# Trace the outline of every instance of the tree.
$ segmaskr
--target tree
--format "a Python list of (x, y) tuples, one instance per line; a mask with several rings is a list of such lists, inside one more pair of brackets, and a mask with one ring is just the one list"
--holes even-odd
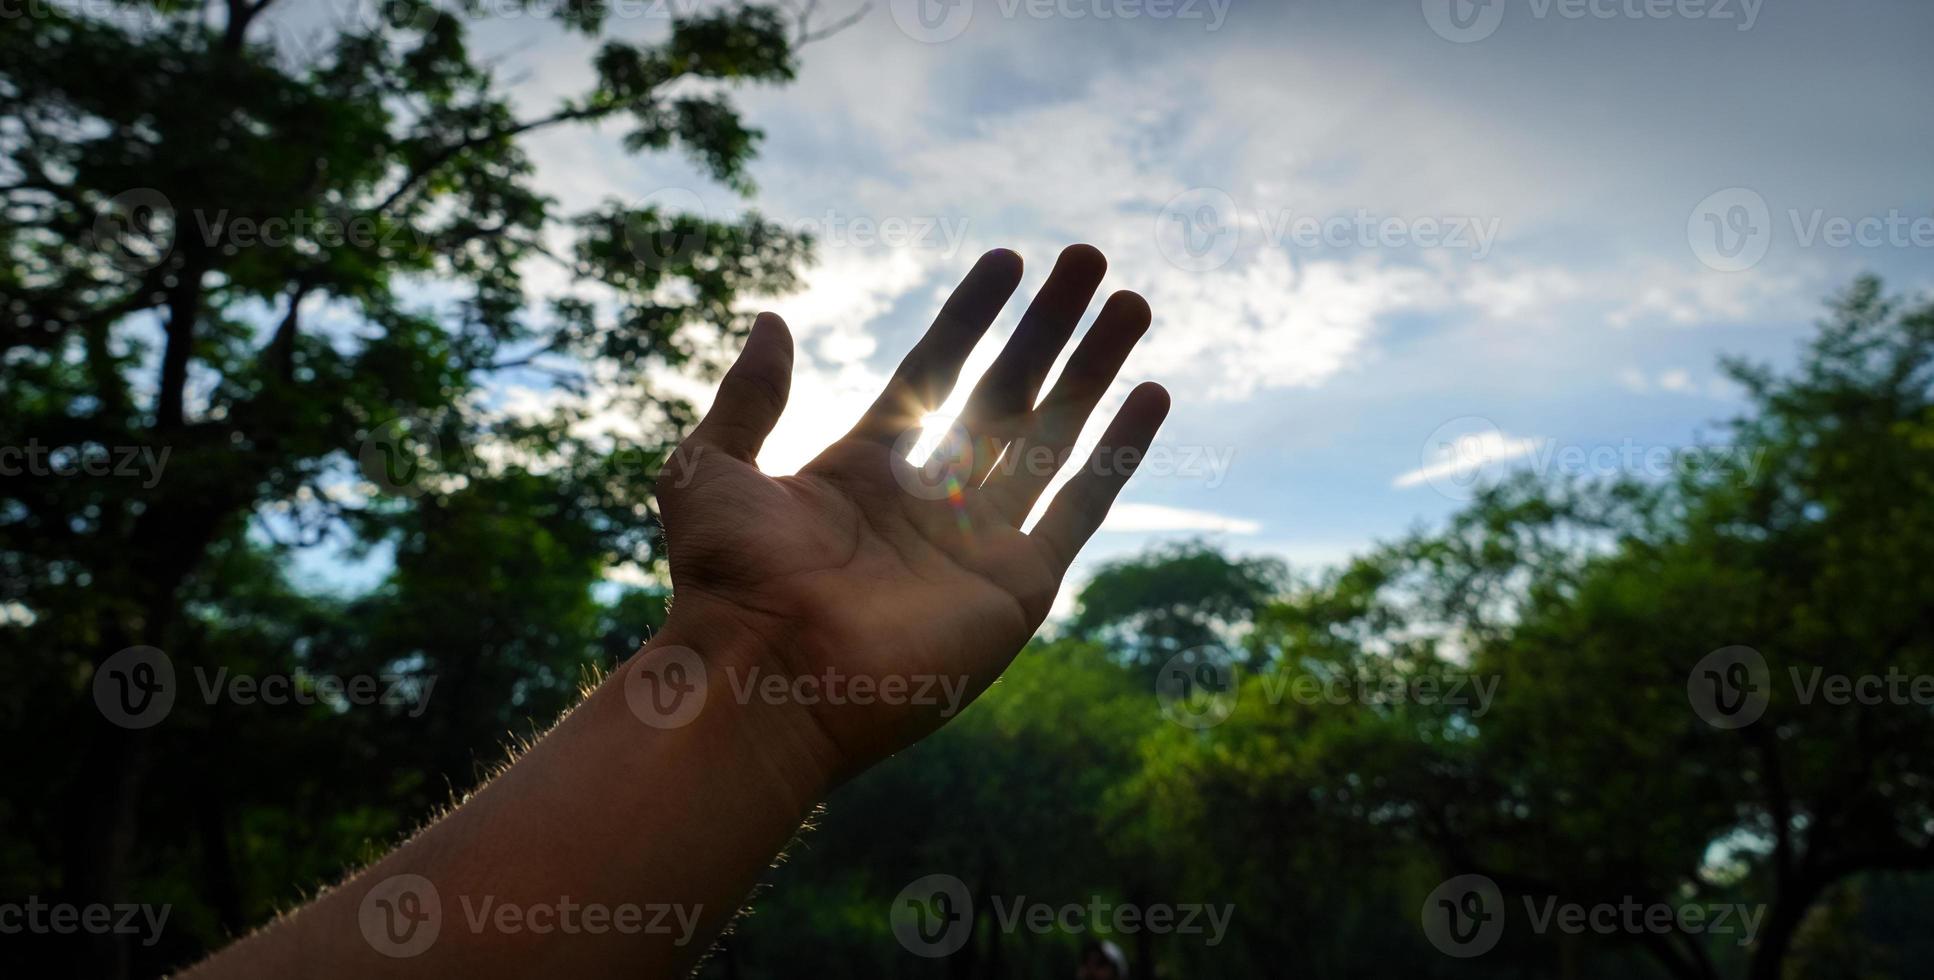
[(1838, 299), (1793, 373), (1729, 361), (1753, 408), (1727, 428), (1730, 436), (1668, 482), (1546, 486), (1527, 479), (1491, 489), (1440, 533), (1424, 533), (1376, 551), (1264, 613), (1255, 635), (1283, 675), (1469, 675), (1497, 680), (1496, 697), (1332, 704), (1261, 698), (1262, 677), (1244, 688), (1244, 706), (1206, 741), (1177, 742), (1143, 778), (1143, 794), (1178, 820), (1213, 804), (1216, 819), (1310, 828), (1324, 844), (1434, 855), (1438, 872), (1486, 874), (1507, 894), (1581, 903), (1745, 902), (1765, 911), (1751, 945), (1678, 927), (1605, 938), (1519, 935), (1490, 955), (1550, 972), (1581, 957), (1637, 948), (1669, 976), (1779, 978), (1811, 912), (1846, 917), (1828, 895), (1863, 876), (1934, 866), (1934, 776), (1922, 751), (1934, 730), (1923, 690), (1934, 669), (1934, 595), (1922, 570), (1934, 523), (1934, 306), (1902, 304), (1865, 278)]
[[(691, 410), (648, 385), (654, 368), (704, 369), (750, 325), (740, 300), (789, 290), (810, 243), (751, 212), (733, 219), (685, 213), (649, 199), (568, 215), (537, 191), (520, 139), (555, 126), (620, 124), (630, 152), (680, 150), (727, 187), (750, 192), (746, 166), (760, 140), (729, 99), (734, 85), (788, 82), (812, 25), (770, 6), (731, 6), (668, 21), (648, 44), (606, 36), (606, 5), (574, 2), (553, 10), (561, 27), (600, 42), (590, 85), (542, 113), (518, 115), (497, 76), (469, 47), (475, 4), (398, 4), (344, 19), (313, 49), (276, 34), (272, 0), (226, 0), (218, 4), (138, 2), (105, 16), (45, 4), (0, 37), (0, 373), (6, 391), (0, 436), (26, 474), (0, 490), (0, 607), (24, 685), (48, 698), (8, 704), (9, 721), (74, 734), (72, 763), (40, 767), (60, 814), (35, 823), (61, 839), (58, 862), (18, 877), (80, 903), (123, 900), (134, 876), (177, 841), (179, 813), (150, 807), (143, 789), (179, 759), (222, 748), (190, 720), (139, 733), (104, 721), (89, 695), (94, 670), (115, 652), (140, 644), (164, 649), (182, 668), (223, 666), (216, 648), (234, 645), (242, 573), (270, 588), (294, 549), (330, 542), (356, 550), (395, 548), (398, 568), (388, 587), (354, 611), (369, 638), (281, 651), (275, 670), (313, 669), (352, 656), (368, 667), (431, 675), (472, 713), (447, 737), (398, 741), (442, 746), (441, 770), (527, 698), (504, 689), (574, 690), (598, 625), (586, 593), (605, 563), (651, 559), (654, 467)], [(511, 415), (487, 396), (510, 379), (565, 395), (541, 415)], [(79, 969), (90, 977), (126, 974), (127, 950), (111, 939), (91, 945)], [(638, 419), (637, 432), (591, 437), (578, 423), (599, 410)], [(152, 480), (95, 473), (130, 452), (150, 454)], [(568, 286), (540, 291), (529, 273), (539, 263), (561, 268)], [(506, 593), (526, 607), (517, 622), (503, 616)]]
[[(864, 973), (960, 978), (1065, 977), (1086, 936), (1003, 931), (997, 909), (1024, 900), (1061, 907), (1096, 897), (1137, 907), (1211, 901), (1227, 894), (1186, 873), (1242, 851), (1191, 850), (1170, 865), (1157, 862), (1175, 852), (1166, 827), (1151, 826), (1139, 802), (1122, 796), (1142, 765), (1144, 746), (1174, 727), (1162, 718), (1146, 658), (1185, 636), (1218, 643), (1247, 620), (1286, 573), (1274, 560), (1230, 558), (1200, 542), (1157, 548), (1100, 569), (1081, 590), (1081, 613), (1060, 638), (1035, 641), (966, 715), (834, 794), (812, 832), (773, 876), (775, 885), (727, 942), (718, 975), (781, 976), (797, 969), (790, 949), (809, 947)], [(932, 873), (953, 875), (973, 899), (972, 934), (961, 951), (929, 964), (902, 949), (888, 926), (894, 898), (916, 878)], [(1221, 973), (1232, 950), (1191, 948), (1190, 940), (1141, 931), (1112, 937), (1130, 951), (1136, 979), (1185, 964)]]
[(1233, 558), (1202, 541), (1187, 541), (1156, 548), (1134, 557), (1107, 563), (1098, 568), (1078, 597), (1078, 608), (1069, 627), (1070, 634), (1102, 640), (1127, 661), (1154, 667), (1180, 651), (1203, 646), (1233, 645), (1234, 631), (1243, 626), (1285, 586), (1288, 571), (1279, 560), (1263, 557)]
[[(1138, 676), (1092, 643), (1064, 639), (1031, 643), (996, 684), (957, 720), (833, 794), (813, 828), (772, 875), (772, 887), (737, 928), (706, 975), (778, 977), (797, 974), (799, 950), (875, 975), (970, 978), (1064, 977), (1078, 950), (1078, 937), (1002, 931), (996, 902), (1086, 903), (1092, 895), (1147, 904), (1149, 896), (1137, 893), (1140, 841), (1124, 833), (1109, 797), (1135, 770), (1138, 743), (1162, 721)], [(973, 901), (971, 935), (962, 949), (943, 960), (925, 960), (902, 948), (888, 921), (897, 894), (918, 878), (937, 873), (957, 877)]]

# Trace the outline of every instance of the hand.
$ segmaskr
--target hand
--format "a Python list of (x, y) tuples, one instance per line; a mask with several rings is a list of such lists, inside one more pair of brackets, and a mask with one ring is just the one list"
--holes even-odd
[[(1047, 374), (1100, 283), (1107, 263), (1097, 249), (1080, 245), (1067, 248), (1007, 344), (971, 394), (958, 423), (967, 438), (953, 440), (922, 469), (906, 462), (907, 434), (947, 397), (967, 356), (1020, 282), (1021, 259), (1001, 249), (983, 255), (858, 424), (792, 477), (767, 477), (753, 461), (787, 402), (793, 354), (790, 335), (778, 315), (761, 314), (709, 413), (680, 448), (660, 487), (675, 599), (666, 634), (699, 644), (725, 630), (753, 637), (758, 656), (726, 662), (725, 670), (777, 672), (786, 677), (896, 683), (964, 691), (961, 707), (993, 682), (1042, 623), (1076, 552), (1096, 529), (1168, 411), (1167, 392), (1151, 382), (1135, 388), (1083, 469), (1055, 498), (1031, 534), (1021, 526), (1151, 318), (1146, 302), (1130, 291), (1112, 294), (1046, 398), (1035, 404)], [(881, 697), (871, 704), (800, 704), (798, 730), (834, 782), (929, 733), (947, 720), (947, 703), (889, 704)]]
[[(777, 710), (709, 711), (713, 692), (685, 722), (642, 729), (633, 671), (688, 644), (706, 672), (729, 684), (755, 669), (796, 681), (833, 674), (845, 681), (948, 679), (967, 700), (997, 678), (1045, 616), (1073, 555), (1093, 532), (1166, 413), (1168, 396), (1154, 384), (1136, 388), (1103, 437), (1101, 449), (1055, 499), (1031, 534), (1018, 530), (1149, 320), (1147, 306), (1130, 292), (1113, 295), (1040, 406), (1035, 396), (1101, 279), (1105, 261), (1092, 247), (1068, 248), (1006, 347), (972, 394), (961, 422), (971, 438), (917, 470), (894, 444), (949, 392), (963, 361), (1019, 281), (1019, 257), (1001, 250), (984, 255), (856, 427), (793, 477), (766, 478), (752, 461), (783, 409), (791, 367), (791, 341), (779, 317), (761, 316), (709, 414), (680, 448), (660, 484), (676, 601), (667, 625), (645, 650), (481, 789), (368, 869), (195, 968), (205, 980), (266, 976), (685, 976), (828, 786), (937, 727), (946, 719), (940, 703), (782, 703)], [(647, 931), (504, 933), (462, 926), (466, 904), (480, 896), (526, 910), (569, 900), (581, 908), (671, 907), (691, 916), (681, 937)], [(443, 927), (404, 954), (382, 903), (398, 889), (441, 901)], [(958, 491), (939, 498), (924, 489), (938, 481)], [(994, 464), (1003, 447), (1017, 465)]]

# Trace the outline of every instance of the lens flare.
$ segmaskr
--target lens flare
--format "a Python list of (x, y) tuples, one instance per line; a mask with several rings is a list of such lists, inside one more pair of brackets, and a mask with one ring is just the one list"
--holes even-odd
[(964, 485), (959, 477), (963, 467), (971, 472), (971, 444), (963, 431), (958, 428), (955, 416), (940, 412), (927, 412), (920, 418), (921, 436), (915, 443), (908, 458), (914, 465), (926, 465), (935, 452), (946, 452), (961, 457), (948, 467), (944, 479), (947, 500), (954, 510), (959, 528), (964, 535), (972, 532), (972, 523), (965, 502)]

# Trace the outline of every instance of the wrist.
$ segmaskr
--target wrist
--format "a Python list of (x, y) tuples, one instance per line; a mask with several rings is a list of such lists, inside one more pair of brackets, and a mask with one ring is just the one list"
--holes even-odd
[(798, 703), (755, 696), (760, 679), (786, 674), (783, 627), (755, 622), (683, 592), (665, 626), (615, 672), (610, 682), (642, 738), (652, 733), (683, 732), (691, 739), (691, 751), (761, 779), (779, 790), (781, 802), (802, 817), (842, 778), (841, 754), (807, 707)]

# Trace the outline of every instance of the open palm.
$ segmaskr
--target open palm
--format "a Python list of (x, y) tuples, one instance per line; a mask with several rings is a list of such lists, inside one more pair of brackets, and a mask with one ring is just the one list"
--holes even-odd
[(970, 699), (991, 684), (1042, 622), (1074, 555), (1098, 525), (1163, 419), (1169, 402), (1160, 386), (1145, 383), (1132, 393), (1096, 448), (1029, 534), (1020, 527), (1071, 449), (1081, 428), (1150, 321), (1147, 305), (1132, 292), (1111, 295), (1047, 396), (1036, 404), (1044, 379), (1100, 284), (1106, 260), (1090, 246), (1066, 249), (1008, 343), (972, 392), (956, 433), (921, 467), (905, 461), (910, 435), (952, 389), (965, 359), (1020, 282), (1021, 259), (1001, 249), (982, 256), (858, 424), (794, 476), (769, 478), (753, 462), (786, 403), (792, 364), (792, 342), (783, 322), (772, 313), (760, 316), (738, 361), (723, 379), (715, 405), (679, 450), (660, 487), (676, 601), (673, 617), (732, 623), (758, 636), (775, 673), (864, 684), (873, 696), (812, 705), (811, 715), (847, 770), (866, 765), (941, 725), (950, 705), (935, 695), (952, 687)]

